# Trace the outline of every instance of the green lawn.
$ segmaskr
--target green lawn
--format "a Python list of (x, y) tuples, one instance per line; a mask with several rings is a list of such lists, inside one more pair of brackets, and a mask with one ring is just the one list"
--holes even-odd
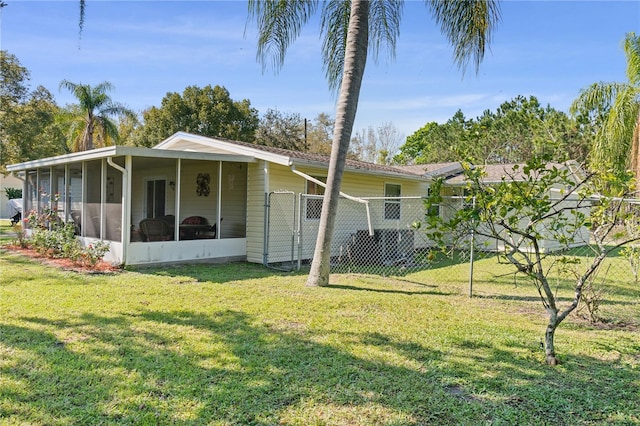
[[(611, 322), (596, 327), (574, 316), (561, 325), (555, 342), (563, 363), (557, 367), (547, 367), (539, 344), (547, 320), (533, 288), (522, 279), (514, 284), (513, 277), (480, 276), (474, 285), (475, 298), (466, 297), (466, 271), (458, 266), (447, 267), (445, 280), (431, 280), (429, 270), (396, 278), (333, 274), (331, 287), (306, 289), (304, 274), (285, 274), (244, 263), (130, 270), (116, 275), (86, 275), (52, 269), (5, 251), (0, 254), (0, 424), (68, 425), (87, 424), (338, 425), (511, 424), (640, 424), (640, 288), (616, 282), (608, 292), (603, 312)], [(571, 297), (569, 290), (560, 288), (561, 295)]]

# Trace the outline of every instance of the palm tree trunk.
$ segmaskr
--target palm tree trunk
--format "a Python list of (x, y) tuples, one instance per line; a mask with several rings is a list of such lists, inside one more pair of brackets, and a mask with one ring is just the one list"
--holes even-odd
[(634, 176), (636, 180), (636, 190), (640, 190), (640, 109), (639, 107), (634, 131), (631, 143), (631, 168)]
[(352, 0), (345, 51), (345, 57), (341, 85), (337, 104), (331, 155), (328, 172), (327, 183), (320, 220), (315, 250), (310, 272), (307, 282), (307, 286), (324, 286), (329, 285), (331, 244), (339, 200), (339, 194), (357, 108), (360, 90), (366, 63), (368, 46), (369, 1)]

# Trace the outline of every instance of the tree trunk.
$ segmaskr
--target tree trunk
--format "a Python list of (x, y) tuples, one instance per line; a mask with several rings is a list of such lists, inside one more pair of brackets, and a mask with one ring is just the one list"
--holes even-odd
[(640, 107), (638, 113), (638, 114), (634, 131), (631, 143), (631, 168), (634, 176), (636, 180), (636, 190), (640, 189)]
[(331, 154), (326, 186), (315, 249), (309, 276), (307, 280), (307, 286), (325, 286), (329, 284), (331, 244), (339, 200), (339, 194), (357, 108), (360, 90), (366, 63), (368, 46), (368, 25), (369, 1), (353, 0), (351, 6), (349, 25), (346, 42), (343, 72), (338, 101), (336, 107), (336, 113)]
[(557, 359), (555, 351), (554, 340), (555, 332), (559, 323), (556, 312), (549, 311), (549, 322), (546, 329), (545, 336), (545, 358), (547, 365), (555, 366), (559, 364), (559, 360)]

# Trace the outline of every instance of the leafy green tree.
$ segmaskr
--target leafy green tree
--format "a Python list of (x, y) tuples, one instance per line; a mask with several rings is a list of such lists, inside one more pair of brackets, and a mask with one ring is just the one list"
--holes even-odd
[(308, 151), (314, 153), (329, 155), (331, 152), (332, 139), (333, 129), (335, 122), (327, 113), (321, 113), (315, 117), (311, 123), (308, 123), (307, 130), (307, 141)]
[(2, 167), (13, 160), (8, 156), (9, 144), (9, 125), (16, 116), (16, 108), (24, 99), (28, 91), (29, 71), (21, 65), (17, 57), (5, 50), (0, 50), (0, 166)]
[(135, 146), (135, 139), (136, 135), (140, 130), (142, 125), (137, 115), (128, 115), (121, 117), (118, 121), (118, 132), (120, 140), (120, 145)]
[[(264, 67), (268, 61), (277, 69), (283, 65), (286, 50), (322, 4), (321, 27), (323, 64), (330, 89), (337, 90), (338, 96), (332, 148), (326, 187), (315, 250), (307, 285), (312, 286), (329, 285), (330, 251), (342, 178), (347, 158), (369, 47), (376, 56), (384, 44), (393, 57), (404, 2), (400, 1), (364, 1), (360, 0), (319, 2), (315, 0), (303, 1), (267, 1), (249, 0), (250, 18), (255, 18), (258, 25), (258, 56)], [(431, 0), (427, 2), (437, 23), (447, 38), (454, 45), (454, 57), (463, 71), (472, 59), (477, 70), (482, 59), (493, 28), (499, 18), (499, 9), (496, 1), (484, 0), (457, 2)]]
[(589, 123), (573, 120), (564, 113), (549, 106), (543, 107), (535, 96), (528, 97), (518, 96), (502, 104), (494, 111), (487, 110), (480, 116), (475, 119), (466, 119), (460, 110), (444, 124), (429, 123), (408, 137), (395, 161), (405, 164), (420, 164), (457, 161), (462, 158), (473, 158), (475, 163), (483, 163), (488, 164), (525, 162), (536, 156), (547, 155), (552, 157), (557, 161), (571, 159), (581, 162), (586, 158), (590, 144)]
[(630, 168), (634, 173), (636, 180), (640, 183), (640, 37), (631, 32), (626, 34), (623, 46), (627, 61), (626, 75), (628, 82), (597, 82), (582, 90), (579, 96), (572, 104), (570, 110), (573, 114), (591, 117), (599, 126), (595, 135), (595, 141), (591, 154), (590, 161), (591, 167), (600, 170), (613, 170), (619, 173), (623, 173)]
[(228, 91), (225, 87), (208, 85), (202, 89), (196, 86), (190, 86), (185, 89), (182, 95), (178, 93), (168, 93), (163, 99), (160, 107), (152, 107), (143, 113), (143, 125), (133, 138), (135, 145), (150, 147), (160, 142), (178, 131), (183, 131), (206, 136), (218, 137), (248, 142), (254, 142), (259, 120), (257, 110), (251, 107), (250, 101), (246, 99), (239, 101), (232, 100)]
[[(468, 237), (473, 234), (476, 239), (483, 239), (489, 247), (503, 247), (503, 254), (517, 272), (527, 277), (534, 286), (548, 317), (544, 340), (546, 362), (552, 366), (558, 363), (554, 339), (557, 328), (567, 316), (577, 308), (588, 282), (595, 277), (604, 260), (621, 247), (640, 239), (640, 230), (635, 211), (626, 204), (625, 199), (633, 193), (633, 181), (631, 175), (606, 174), (595, 172), (586, 174), (573, 165), (550, 165), (547, 158), (533, 158), (522, 167), (516, 165), (500, 183), (487, 183), (484, 179), (484, 168), (465, 165), (465, 176), (467, 180), (465, 208), (454, 208), (443, 210), (447, 204), (441, 195), (442, 180), (433, 186), (425, 211), (439, 213), (426, 216), (420, 227), (442, 247), (456, 246), (462, 242), (467, 245)], [(569, 279), (574, 297), (568, 302), (559, 297), (551, 274), (561, 271)], [(590, 256), (572, 256), (568, 250), (578, 244), (590, 249)], [(619, 223), (634, 223), (635, 229), (621, 233)], [(554, 242), (560, 250), (548, 251), (544, 242)], [(432, 209), (437, 205), (439, 210)]]
[(467, 139), (471, 133), (472, 121), (467, 120), (461, 110), (457, 110), (453, 117), (443, 124), (432, 122), (428, 123), (406, 138), (405, 143), (399, 148), (399, 152), (394, 158), (394, 162), (401, 164), (424, 164), (457, 161), (461, 158), (470, 157), (476, 157), (477, 152), (466, 152), (464, 156), (460, 153), (467, 148), (478, 149), (476, 144), (463, 145), (463, 141)]
[(12, 105), (20, 102), (26, 97), (29, 91), (28, 82), (30, 78), (30, 74), (27, 68), (23, 67), (16, 56), (5, 50), (0, 50), (0, 111), (4, 111)]
[(255, 138), (256, 143), (261, 145), (277, 147), (303, 152), (308, 150), (305, 138), (305, 124), (299, 113), (293, 113), (287, 114), (274, 109), (268, 109), (260, 120)]
[(72, 151), (83, 151), (92, 149), (96, 147), (106, 146), (118, 143), (119, 137), (116, 123), (110, 118), (116, 116), (133, 115), (134, 113), (121, 104), (114, 102), (107, 93), (114, 88), (109, 82), (103, 82), (93, 87), (89, 85), (73, 83), (64, 79), (60, 84), (60, 89), (65, 89), (71, 92), (79, 102), (75, 107), (71, 106), (68, 127), (68, 141)]
[(0, 52), (0, 170), (7, 164), (31, 160), (48, 156), (60, 154), (65, 152), (62, 136), (57, 125), (56, 119), (59, 109), (50, 92), (41, 86), (30, 92), (29, 85), (29, 71), (21, 65), (17, 57), (4, 50)]
[(32, 160), (68, 153), (65, 138), (58, 120), (60, 109), (55, 102), (53, 96), (46, 88), (40, 86), (30, 93), (27, 100), (16, 106), (11, 120), (6, 123), (8, 132), (7, 145), (7, 160), (12, 163)]

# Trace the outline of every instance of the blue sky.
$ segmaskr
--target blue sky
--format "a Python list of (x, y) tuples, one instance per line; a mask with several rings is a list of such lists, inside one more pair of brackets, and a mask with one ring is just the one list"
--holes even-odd
[[(91, 85), (107, 80), (116, 86), (111, 98), (137, 111), (160, 104), (167, 92), (181, 92), (188, 86), (222, 85), (228, 89), (233, 99), (248, 99), (262, 114), (270, 107), (312, 119), (322, 112), (334, 115), (335, 97), (330, 93), (321, 66), (318, 21), (311, 22), (288, 52), (284, 66), (276, 75), (270, 68), (263, 73), (256, 59), (255, 23), (246, 24), (247, 8), (245, 1), (136, 1), (87, 1), (85, 26), (82, 38), (78, 38), (79, 1), (51, 1), (3, 0), (9, 5), (1, 11), (0, 47), (15, 55), (30, 72), (32, 89), (41, 84), (49, 89), (60, 104), (72, 103), (73, 97), (57, 89), (62, 79)], [(640, 33), (640, 1), (506, 1), (502, 3), (502, 19), (478, 74), (471, 68), (463, 76), (452, 60), (452, 51), (422, 2), (407, 0), (395, 60), (376, 63), (369, 57), (354, 131), (391, 122), (406, 136), (430, 121), (445, 122), (460, 108), (470, 119), (518, 95), (535, 96), (544, 104), (565, 111), (581, 89), (597, 81), (625, 81), (625, 59), (621, 44), (626, 32)]]

